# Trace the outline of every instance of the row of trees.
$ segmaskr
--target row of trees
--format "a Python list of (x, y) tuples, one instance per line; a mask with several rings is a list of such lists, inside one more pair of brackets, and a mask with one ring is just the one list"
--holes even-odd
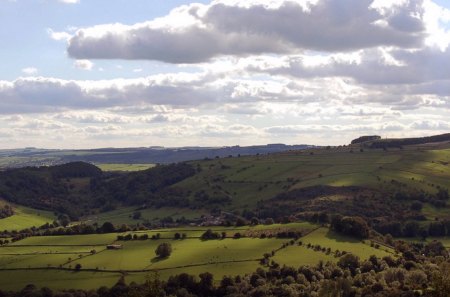
[(399, 221), (383, 221), (373, 224), (373, 228), (380, 233), (385, 235), (390, 234), (395, 237), (421, 237), (424, 239), (430, 236), (436, 237), (443, 236), (450, 236), (450, 220), (445, 220), (443, 221), (439, 221), (431, 222), (426, 226), (420, 224), (416, 221), (409, 221), (404, 223)]

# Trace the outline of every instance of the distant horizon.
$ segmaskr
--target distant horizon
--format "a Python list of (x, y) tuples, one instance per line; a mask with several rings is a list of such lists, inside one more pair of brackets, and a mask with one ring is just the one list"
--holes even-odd
[(196, 148), (212, 148), (210, 149), (219, 148), (246, 147), (263, 146), (279, 145), (290, 146), (305, 146), (318, 147), (322, 147), (322, 146), (310, 144), (296, 144), (274, 143), (269, 143), (265, 144), (243, 145), (234, 145), (212, 146), (183, 146), (175, 147), (152, 145), (154, 146), (140, 146), (118, 147), (103, 147), (81, 148), (61, 148), (39, 147), (30, 147), (4, 148), (0, 148), (0, 151), (5, 150), (28, 150), (26, 149), (35, 150), (77, 150), (81, 151), (85, 150), (120, 149), (150, 149), (154, 148), (155, 149), (159, 148), (170, 149)]
[[(237, 144), (231, 145), (204, 146), (198, 145), (170, 146), (157, 145), (141, 146), (115, 146), (101, 147), (103, 146), (86, 148), (87, 147), (75, 148), (62, 148), (42, 147), (28, 146), (24, 147), (8, 148), (0, 148), (0, 150), (24, 150), (28, 149), (45, 150), (85, 150), (118, 149), (147, 149), (158, 148), (171, 149), (194, 148), (221, 148), (242, 147), (265, 146), (277, 145), (292, 146), (308, 146), (315, 147), (338, 146), (342, 146), (349, 145), (351, 141), (347, 143), (339, 144), (336, 145), (326, 144), (300, 143), (267, 143), (257, 144), (241, 145)], [(383, 139), (411, 138), (420, 137), (425, 137), (446, 134), (450, 134), (450, 130), (449, 132), (436, 134), (431, 134), (416, 136), (394, 137), (390, 137), (379, 135), (360, 135), (352, 139), (353, 140), (359, 137), (364, 136), (379, 136)]]

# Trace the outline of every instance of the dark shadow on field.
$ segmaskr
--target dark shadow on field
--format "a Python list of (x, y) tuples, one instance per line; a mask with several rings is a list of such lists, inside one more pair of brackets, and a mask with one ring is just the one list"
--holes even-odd
[(169, 258), (170, 257), (165, 257), (163, 258), (159, 257), (155, 257), (151, 259), (151, 263), (157, 263), (165, 260)]
[(341, 235), (329, 229), (326, 235), (326, 238), (334, 240), (338, 242), (356, 243), (360, 243), (361, 241), (357, 239)]

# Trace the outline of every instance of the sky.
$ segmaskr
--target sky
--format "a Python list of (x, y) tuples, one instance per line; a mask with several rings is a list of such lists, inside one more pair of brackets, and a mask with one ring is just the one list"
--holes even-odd
[(294, 144), (343, 145), (362, 135), (379, 135), (383, 137), (415, 137), (450, 132), (450, 0), (221, 0), (192, 2), (185, 0), (0, 0), (0, 149), (27, 147), (55, 148), (222, 146), (279, 143)]

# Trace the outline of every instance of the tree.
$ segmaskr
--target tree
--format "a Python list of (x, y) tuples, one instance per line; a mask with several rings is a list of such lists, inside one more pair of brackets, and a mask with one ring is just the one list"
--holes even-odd
[(244, 219), (240, 218), (238, 218), (235, 223), (235, 226), (239, 227), (240, 226), (244, 226), (246, 225), (246, 221)]
[(80, 271), (82, 267), (81, 264), (77, 263), (79, 264), (76, 264), (75, 269), (76, 271)]
[(113, 224), (110, 222), (106, 222), (102, 225), (101, 230), (101, 232), (104, 233), (111, 233), (115, 232), (115, 228)]
[(271, 225), (274, 224), (274, 220), (272, 218), (268, 218), (265, 220), (265, 224), (267, 225)]
[(218, 239), (222, 237), (221, 236), (219, 233), (215, 232), (214, 232), (210, 229), (206, 230), (201, 236), (201, 239), (204, 240)]
[(433, 274), (432, 281), (432, 286), (434, 290), (434, 296), (439, 297), (448, 297), (448, 293), (450, 292), (450, 263), (442, 263), (440, 267), (440, 272), (436, 272)]
[(160, 258), (166, 258), (170, 256), (172, 252), (172, 247), (170, 243), (161, 243), (157, 248), (155, 251), (156, 255)]
[(251, 220), (251, 224), (252, 226), (259, 225), (259, 219), (257, 217), (253, 217)]
[(360, 217), (344, 217), (337, 215), (332, 218), (331, 224), (331, 228), (338, 232), (342, 233), (346, 235), (353, 236), (359, 238), (364, 239), (369, 237), (369, 228), (366, 221)]
[(348, 268), (353, 274), (355, 271), (357, 267), (358, 269), (360, 264), (359, 261), (359, 257), (356, 256), (350, 253), (348, 253), (341, 257), (337, 263), (340, 268), (344, 269)]

